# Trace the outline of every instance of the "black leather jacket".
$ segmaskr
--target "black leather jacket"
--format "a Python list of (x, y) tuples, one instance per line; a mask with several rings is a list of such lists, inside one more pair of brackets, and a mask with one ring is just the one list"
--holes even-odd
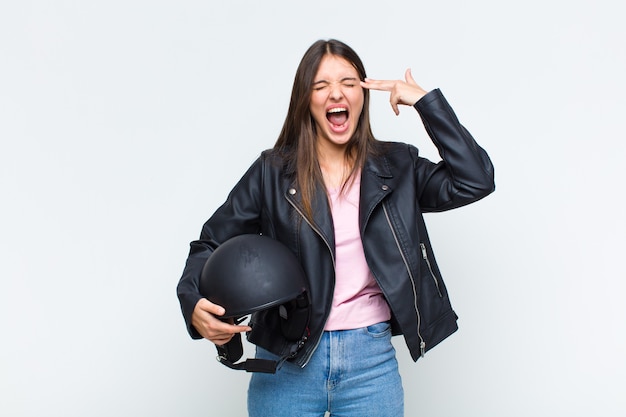
[[(433, 90), (415, 104), (427, 131), (443, 160), (436, 164), (418, 156), (418, 150), (413, 145), (380, 141), (377, 156), (369, 157), (361, 171), (360, 229), (366, 260), (391, 309), (393, 334), (403, 334), (413, 360), (417, 359), (457, 329), (457, 317), (452, 308), (430, 244), (422, 213), (448, 210), (471, 203), (494, 191), (494, 171), (489, 157), (457, 119), (453, 111), (439, 90)], [(324, 192), (319, 192), (313, 203), (314, 220), (311, 224), (304, 218), (298, 190), (276, 151), (270, 150), (262, 153), (232, 190), (227, 200), (204, 225), (199, 240), (192, 242), (189, 257), (178, 287), (178, 295), (190, 335), (194, 338), (201, 337), (191, 324), (191, 316), (195, 305), (202, 297), (198, 291), (198, 278), (205, 261), (219, 244), (234, 236), (247, 233), (261, 233), (283, 242), (297, 254), (309, 279), (312, 308), (309, 340), (292, 361), (301, 366), (305, 366), (319, 342), (330, 309), (334, 286), (334, 229), (328, 203)], [(264, 329), (249, 339), (278, 355), (284, 355), (287, 347), (270, 320), (261, 311), (252, 317), (253, 329)]]

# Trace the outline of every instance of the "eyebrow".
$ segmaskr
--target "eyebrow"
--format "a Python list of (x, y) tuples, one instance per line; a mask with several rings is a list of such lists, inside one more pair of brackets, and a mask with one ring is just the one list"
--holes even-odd
[[(357, 78), (355, 77), (344, 77), (338, 82), (353, 81), (357, 81)], [(323, 83), (330, 83), (330, 81), (326, 80), (319, 80), (312, 83), (315, 85)]]

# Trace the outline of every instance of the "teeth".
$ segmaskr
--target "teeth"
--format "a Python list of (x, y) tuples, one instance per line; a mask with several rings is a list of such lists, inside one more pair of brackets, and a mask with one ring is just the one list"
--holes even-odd
[(336, 113), (348, 111), (347, 110), (346, 108), (342, 108), (338, 107), (340, 108), (335, 108), (328, 110), (328, 113)]

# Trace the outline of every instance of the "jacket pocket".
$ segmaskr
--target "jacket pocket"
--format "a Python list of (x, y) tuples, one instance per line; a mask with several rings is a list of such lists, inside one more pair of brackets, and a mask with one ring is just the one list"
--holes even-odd
[(425, 243), (420, 242), (420, 248), (422, 257), (426, 264), (427, 265), (429, 274), (435, 285), (439, 297), (442, 298), (443, 296), (442, 289), (441, 291), (440, 281), (434, 271), (429, 256)]

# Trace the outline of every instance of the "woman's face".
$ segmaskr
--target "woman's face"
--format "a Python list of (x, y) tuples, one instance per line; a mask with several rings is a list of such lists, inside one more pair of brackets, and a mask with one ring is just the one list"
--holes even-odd
[(318, 70), (313, 81), (310, 105), (310, 111), (316, 124), (318, 146), (345, 147), (355, 131), (363, 107), (364, 99), (363, 89), (360, 85), (360, 80), (357, 70), (344, 58), (334, 55), (325, 55), (322, 59)]

